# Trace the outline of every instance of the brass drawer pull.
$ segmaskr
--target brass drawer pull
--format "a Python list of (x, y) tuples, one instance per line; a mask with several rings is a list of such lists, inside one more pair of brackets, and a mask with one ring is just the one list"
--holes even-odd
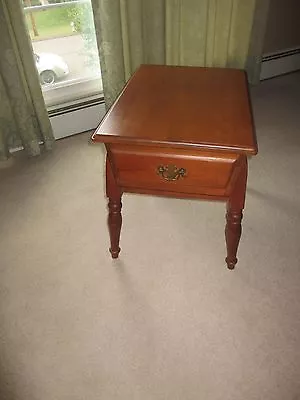
[(175, 181), (179, 179), (179, 177), (185, 177), (186, 175), (186, 169), (182, 168), (178, 168), (174, 165), (170, 165), (166, 166), (160, 165), (157, 169), (157, 174), (163, 177), (165, 180), (170, 181)]

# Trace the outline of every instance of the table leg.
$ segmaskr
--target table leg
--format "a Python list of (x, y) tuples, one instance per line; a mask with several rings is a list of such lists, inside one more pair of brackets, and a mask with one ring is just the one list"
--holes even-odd
[(226, 262), (229, 269), (234, 269), (237, 262), (237, 252), (242, 230), (241, 222), (243, 215), (243, 210), (245, 202), (245, 197), (247, 178), (247, 160), (246, 156), (241, 156), (233, 173), (231, 186), (228, 203), (227, 202), (226, 224), (225, 233), (227, 249), (227, 253)]
[(108, 217), (108, 224), (110, 239), (111, 246), (109, 250), (111, 254), (112, 258), (118, 258), (120, 250), (119, 244), (121, 228), (122, 224), (122, 213), (121, 215), (122, 202), (121, 201), (122, 193), (116, 182), (108, 156), (106, 159), (106, 192), (108, 199), (108, 208), (109, 212)]

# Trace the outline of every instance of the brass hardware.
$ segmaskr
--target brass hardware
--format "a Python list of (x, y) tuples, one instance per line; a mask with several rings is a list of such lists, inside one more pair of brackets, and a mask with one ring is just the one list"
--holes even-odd
[(178, 168), (174, 165), (170, 165), (166, 166), (160, 165), (157, 169), (157, 174), (162, 176), (165, 180), (170, 181), (175, 181), (179, 179), (179, 177), (185, 177), (186, 175), (186, 170), (183, 168)]

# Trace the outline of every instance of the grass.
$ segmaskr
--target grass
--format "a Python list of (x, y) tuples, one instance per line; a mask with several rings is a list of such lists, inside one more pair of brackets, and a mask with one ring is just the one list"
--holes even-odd
[(72, 18), (68, 12), (67, 8), (58, 8), (54, 9), (50, 9), (39, 11), (32, 13), (35, 23), (38, 34), (39, 35), (35, 37), (32, 24), (30, 14), (26, 14), (26, 20), (30, 36), (32, 40), (41, 40), (55, 37), (66, 36), (74, 34), (72, 30), (71, 24)]

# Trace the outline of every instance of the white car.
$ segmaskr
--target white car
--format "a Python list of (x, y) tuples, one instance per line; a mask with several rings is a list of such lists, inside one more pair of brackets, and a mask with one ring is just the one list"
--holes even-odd
[(55, 54), (51, 53), (42, 53), (38, 54), (34, 54), (36, 66), (40, 77), (40, 81), (42, 85), (52, 84), (58, 80), (64, 78), (69, 74), (69, 70), (68, 66), (64, 60), (59, 56)]

